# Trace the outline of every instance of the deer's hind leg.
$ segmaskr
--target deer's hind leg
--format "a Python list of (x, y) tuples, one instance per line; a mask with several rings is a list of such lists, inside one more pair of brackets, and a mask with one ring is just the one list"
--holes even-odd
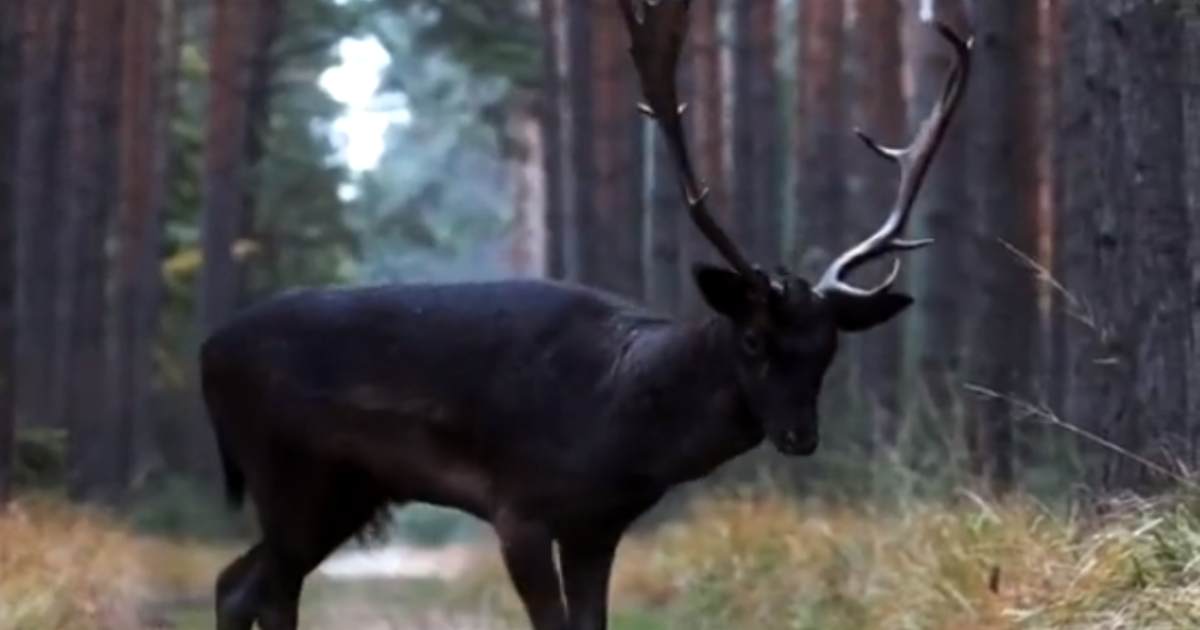
[(255, 619), (258, 595), (255, 591), (258, 580), (254, 575), (258, 568), (259, 556), (261, 552), (261, 544), (255, 544), (252, 548), (229, 564), (218, 577), (216, 589), (216, 606), (217, 630), (251, 630)]
[(367, 478), (347, 468), (335, 465), (308, 462), (304, 465), (273, 467), (271, 483), (264, 479), (249, 479), (250, 493), (256, 505), (263, 539), (252, 551), (233, 563), (222, 575), (221, 583), (225, 588), (223, 603), (219, 599), (218, 610), (227, 610), (228, 626), (218, 625), (219, 630), (248, 630), (245, 619), (257, 620), (261, 630), (297, 630), (300, 596), (305, 577), (334, 550), (364, 528), (390, 503)]

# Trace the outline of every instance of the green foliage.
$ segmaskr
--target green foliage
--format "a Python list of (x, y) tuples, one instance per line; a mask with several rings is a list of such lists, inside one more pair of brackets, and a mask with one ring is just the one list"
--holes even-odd
[(14, 484), (19, 491), (37, 491), (58, 490), (62, 488), (65, 482), (66, 465), (67, 433), (64, 429), (35, 428), (18, 428), (15, 437), (13, 472)]
[(418, 35), (435, 20), (429, 13), (413, 9), (378, 21), (376, 28), (392, 57), (380, 101), (408, 111), (411, 121), (393, 125), (379, 169), (362, 176), (351, 220), (362, 246), (361, 274), (371, 281), (484, 277), (503, 272), (503, 263), (494, 258), (511, 213), (509, 192), (511, 187), (500, 125), (493, 119), (511, 94), (510, 82), (500, 78), (479, 76), (458, 59), (445, 53), (427, 51)]
[[(235, 247), (242, 275), (242, 298), (246, 304), (291, 287), (382, 280), (488, 275), (504, 267), (496, 261), (510, 212), (502, 114), (517, 86), (537, 80), (538, 29), (534, 14), (506, 3), (427, 0), (294, 0), (287, 3), (283, 32), (272, 52), (276, 65), (271, 85), (270, 111), (258, 133), (263, 155), (248, 176), (246, 191), (253, 221)], [(184, 14), (177, 108), (170, 126), (170, 177), (162, 247), (164, 290), (154, 372), (156, 439), (187, 441), (197, 420), (194, 410), (197, 289), (202, 262), (201, 237), (208, 81), (208, 26), (201, 11)], [(344, 110), (319, 87), (319, 76), (337, 62), (337, 46), (345, 37), (377, 36), (393, 56), (382, 103), (401, 102), (412, 111), (413, 123), (390, 131), (387, 153), (377, 172), (355, 176), (338, 163), (329, 129)], [(188, 490), (172, 482), (158, 489), (140, 517), (147, 528), (170, 530), (202, 516), (186, 511)], [(165, 470), (181, 469), (179, 449), (163, 449)], [(352, 202), (343, 192), (348, 184), (357, 183), (359, 194)]]
[(347, 176), (342, 169), (328, 159), (333, 149), (327, 136), (315, 132), (314, 121), (332, 121), (340, 112), (339, 107), (316, 84), (316, 78), (330, 60), (326, 58), (319, 63), (292, 68), (288, 73), (303, 73), (304, 78), (281, 89), (274, 95), (272, 113), (264, 133), (267, 141), (266, 156), (255, 172), (255, 223), (244, 263), (250, 276), (250, 297), (266, 295), (290, 286), (323, 285), (347, 280), (344, 270), (356, 254), (357, 240), (347, 227), (346, 209), (338, 195), (338, 188)]
[(377, 0), (406, 14), (422, 16), (422, 25), (416, 34), (416, 43), (427, 52), (446, 51), (473, 73), (480, 76), (502, 77), (521, 87), (534, 87), (541, 82), (539, 63), (540, 37), (538, 23), (531, 3), (499, 2), (492, 0)]
[(394, 517), (390, 531), (395, 538), (419, 547), (436, 547), (476, 537), (481, 527), (478, 522), (459, 511), (447, 509), (425, 504), (419, 504), (406, 507), (398, 511)]
[[(356, 31), (369, 13), (356, 2), (343, 6), (330, 0), (297, 0), (288, 3), (284, 31), (273, 52), (278, 65), (271, 85), (270, 112), (258, 133), (263, 143), (263, 158), (253, 167), (246, 189), (253, 223), (235, 249), (244, 276), (243, 298), (247, 303), (289, 287), (344, 282), (356, 252), (355, 238), (346, 225), (346, 210), (336, 191), (347, 175), (330, 158), (334, 150), (322, 128), (340, 114), (340, 109), (317, 84), (317, 77), (334, 62), (333, 48), (341, 38)], [(160, 409), (190, 409), (198, 329), (195, 319), (199, 273), (202, 264), (201, 231), (208, 80), (207, 32), (194, 12), (184, 24), (177, 106), (171, 126), (170, 196), (165, 219), (162, 267), (165, 289), (161, 319), (162, 334), (156, 348), (155, 388), (164, 402)], [(186, 433), (174, 424), (197, 421), (191, 414), (163, 414), (157, 419), (166, 426), (157, 434)]]
[(140, 533), (190, 539), (217, 540), (248, 536), (251, 532), (246, 520), (235, 515), (225, 506), (221, 498), (210, 488), (194, 480), (178, 475), (167, 475), (141, 491), (130, 506), (128, 517), (131, 526)]

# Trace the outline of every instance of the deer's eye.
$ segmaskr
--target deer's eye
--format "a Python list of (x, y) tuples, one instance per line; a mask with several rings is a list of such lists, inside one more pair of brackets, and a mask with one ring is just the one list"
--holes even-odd
[(743, 334), (741, 339), (742, 349), (745, 354), (751, 357), (758, 358), (762, 356), (764, 352), (765, 346), (762, 336), (754, 331), (748, 331)]

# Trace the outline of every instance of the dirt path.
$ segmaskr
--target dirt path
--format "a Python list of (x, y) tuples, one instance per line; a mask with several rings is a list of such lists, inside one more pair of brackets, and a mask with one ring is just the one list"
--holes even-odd
[[(348, 550), (337, 553), (318, 568), (308, 579), (302, 604), (302, 630), (342, 630), (348, 628), (363, 630), (504, 630), (511, 626), (498, 619), (500, 589), (473, 585), (469, 596), (460, 596), (467, 573), (488, 561), (490, 549), (482, 544), (462, 544), (433, 549), (424, 549), (395, 545), (376, 549)], [(167, 615), (171, 627), (177, 630), (209, 630), (214, 627), (211, 599), (172, 606)]]
[(339, 552), (330, 558), (317, 569), (316, 574), (329, 580), (360, 580), (389, 578), (457, 580), (461, 578), (465, 572), (479, 565), (484, 552), (480, 544), (458, 544), (431, 549), (427, 549), (396, 545), (374, 549), (355, 549)]

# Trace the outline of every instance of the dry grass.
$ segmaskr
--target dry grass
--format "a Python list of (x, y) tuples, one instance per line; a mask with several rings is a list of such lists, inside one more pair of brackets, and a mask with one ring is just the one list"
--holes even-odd
[[(614, 630), (763, 628), (796, 629), (1200, 628), (1200, 504), (1194, 499), (1129, 500), (1108, 505), (1104, 516), (1076, 517), (1047, 509), (1024, 497), (992, 503), (964, 491), (954, 500), (915, 502), (901, 509), (795, 502), (758, 494), (709, 499), (696, 505), (691, 518), (627, 541), (621, 550), (614, 585)], [(139, 611), (147, 601), (206, 592), (227, 553), (209, 548), (136, 537), (105, 516), (43, 502), (25, 502), (0, 515), (0, 628), (7, 630), (81, 630), (144, 627)], [(523, 616), (496, 558), (468, 579), (440, 586), (381, 584), (379, 598), (365, 598), (365, 606), (409, 591), (406, 607), (451, 619), (487, 619), (498, 627), (524, 627)], [(337, 596), (312, 591), (313, 620), (367, 593), (352, 588)]]
[(148, 600), (206, 591), (222, 554), (204, 547), (136, 537), (111, 519), (99, 513), (36, 499), (19, 502), (0, 512), (0, 628), (7, 630), (87, 630), (116, 628), (133, 629), (145, 626), (140, 609)]
[(953, 505), (924, 504), (885, 513), (870, 508), (803, 505), (761, 497), (712, 500), (697, 506), (694, 518), (645, 540), (634, 541), (622, 552), (616, 582), (617, 600), (624, 606), (657, 611), (658, 621), (646, 627), (731, 628), (1136, 628), (1200, 628), (1200, 512), (1182, 501), (1158, 504), (1128, 500), (1107, 516), (1087, 521), (1052, 514), (1028, 499), (989, 503), (966, 493)]

